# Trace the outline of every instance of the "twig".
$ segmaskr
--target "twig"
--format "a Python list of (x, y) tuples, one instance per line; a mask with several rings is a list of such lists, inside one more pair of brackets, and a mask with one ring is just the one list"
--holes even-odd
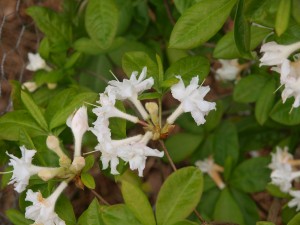
[(100, 202), (104, 203), (106, 205), (110, 205), (103, 197), (94, 190), (90, 189), (93, 194), (100, 200)]
[(276, 224), (279, 213), (281, 208), (281, 204), (280, 199), (276, 198), (275, 197), (269, 209), (269, 212), (267, 217), (267, 221), (268, 221), (272, 222)]
[(172, 25), (176, 25), (174, 24), (176, 23), (174, 18), (173, 17), (171, 13), (170, 8), (168, 4), (167, 0), (164, 0), (164, 5), (169, 19)]
[[(159, 142), (161, 145), (163, 149), (166, 156), (167, 156), (168, 160), (170, 163), (173, 170), (173, 171), (177, 171), (177, 169), (171, 157), (170, 156), (168, 151), (163, 141), (161, 140), (159, 140)], [(193, 211), (197, 217), (203, 225), (207, 224), (205, 220), (202, 217), (199, 212), (195, 209)]]

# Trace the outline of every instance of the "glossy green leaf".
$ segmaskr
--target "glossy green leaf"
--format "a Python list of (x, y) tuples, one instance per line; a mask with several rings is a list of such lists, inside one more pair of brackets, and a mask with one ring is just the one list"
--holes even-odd
[(26, 219), (24, 214), (17, 210), (13, 209), (10, 209), (5, 212), (6, 215), (9, 219), (14, 225), (29, 225), (33, 223), (33, 221)]
[(190, 8), (184, 12), (175, 25), (171, 34), (169, 48), (187, 49), (194, 48), (204, 43), (217, 33), (217, 32), (223, 25), (228, 17), (231, 10), (236, 2), (236, 0), (204, 0), (194, 5)]
[(278, 36), (282, 36), (280, 35), (283, 34), (288, 27), (289, 23), (291, 7), (292, 0), (280, 0), (280, 2), (278, 10), (276, 15), (275, 26), (275, 30)]
[(210, 70), (210, 66), (209, 62), (207, 58), (202, 56), (187, 56), (173, 63), (167, 70), (165, 74), (166, 79), (171, 79), (175, 77), (176, 75), (180, 75), (185, 82), (189, 83), (191, 79), (197, 75), (199, 76), (199, 78), (200, 82), (204, 80), (207, 76)]
[(89, 0), (88, 3), (85, 14), (85, 26), (88, 33), (91, 38), (100, 48), (105, 49), (109, 48), (115, 37), (118, 25), (118, 10), (113, 0), (109, 1), (103, 0)]
[(287, 225), (299, 225), (300, 223), (300, 213), (297, 214), (289, 221)]
[(20, 129), (24, 128), (29, 134), (31, 136), (44, 135), (46, 134), (44, 130), (43, 130), (26, 110), (19, 110), (11, 112), (10, 112), (0, 117), (0, 139), (15, 141), (19, 140), (19, 135)]
[(126, 205), (133, 213), (138, 220), (144, 225), (154, 225), (156, 224), (152, 208), (146, 196), (141, 189), (134, 185), (126, 181), (122, 181), (121, 192), (122, 190), (122, 195), (124, 199)]
[[(111, 135), (113, 139), (121, 139), (126, 138), (126, 120), (125, 120), (122, 118), (110, 118), (109, 122), (109, 127), (111, 131)], [(117, 101), (115, 105), (117, 108), (123, 112), (126, 112), (126, 110), (122, 102), (121, 101)]]
[(68, 104), (61, 110), (56, 112), (53, 116), (51, 120), (49, 125), (51, 130), (59, 126), (66, 124), (66, 121), (69, 116), (77, 109), (83, 105), (86, 102), (94, 103), (98, 96), (96, 93), (90, 92), (83, 92), (85, 93), (81, 93), (75, 96), (72, 101)]
[(154, 86), (156, 90), (160, 90), (160, 82), (157, 64), (149, 57), (149, 55), (144, 52), (128, 52), (123, 55), (122, 62), (122, 67), (128, 77), (130, 77), (133, 71), (138, 71), (139, 75), (140, 74), (142, 70), (146, 65), (147, 69), (147, 77), (153, 77), (154, 81)]
[(152, 92), (150, 93), (143, 93), (138, 96), (138, 99), (141, 100), (147, 100), (154, 99), (158, 99), (163, 95), (161, 94), (156, 92)]
[[(234, 187), (244, 192), (252, 193), (255, 192), (263, 191), (265, 188), (268, 182), (270, 182), (270, 169), (267, 167), (270, 162), (270, 159), (265, 157), (258, 157), (256, 158), (252, 158), (245, 161), (238, 165), (236, 169), (234, 170), (229, 182)], [(247, 174), (247, 176), (244, 175)]]
[(77, 224), (80, 225), (104, 225), (104, 222), (102, 221), (100, 207), (98, 202), (96, 198), (91, 202), (91, 203), (88, 208), (81, 216), (79, 219)]
[(244, 225), (245, 223), (243, 217), (243, 215), (237, 203), (233, 198), (228, 188), (224, 188), (226, 189), (223, 189), (218, 200), (217, 201), (214, 212), (214, 220), (219, 221), (236, 223), (240, 225)]
[(292, 0), (292, 15), (295, 21), (299, 24), (300, 24), (300, 13), (299, 15), (300, 7), (300, 1), (298, 0)]
[(41, 110), (40, 109), (33, 100), (31, 96), (25, 92), (23, 91), (21, 91), (21, 98), (23, 103), (27, 109), (28, 111), (35, 120), (41, 127), (43, 130), (47, 131), (48, 129), (48, 125), (44, 116)]
[(259, 221), (255, 223), (257, 224), (255, 225), (276, 225), (274, 223), (266, 221)]
[(185, 10), (186, 10), (191, 7), (191, 6), (197, 2), (197, 0), (174, 0), (174, 2), (176, 9), (181, 13), (179, 14), (183, 14)]
[(279, 100), (273, 108), (270, 114), (271, 118), (275, 121), (282, 124), (287, 125), (296, 125), (300, 124), (300, 108), (296, 108), (292, 109), (292, 105), (294, 102), (294, 98), (290, 98), (283, 104), (281, 99)]
[(81, 172), (81, 180), (84, 185), (90, 189), (95, 189), (96, 184), (95, 183), (94, 177), (88, 173), (83, 172), (82, 174)]
[(183, 220), (178, 222), (177, 222), (171, 225), (197, 225), (198, 223), (188, 220)]
[[(185, 159), (195, 151), (203, 139), (205, 137), (202, 135), (198, 135), (186, 133), (178, 133), (176, 134), (171, 136), (166, 140), (165, 144), (172, 159), (175, 163), (179, 162)], [(166, 157), (165, 160), (167, 160)]]
[(179, 221), (184, 219), (191, 213), (198, 203), (200, 199), (202, 193), (203, 187), (203, 179), (202, 174), (200, 170), (194, 167), (185, 167), (185, 168), (178, 170), (169, 176), (162, 186), (159, 193), (157, 198), (156, 209), (156, 217), (158, 225), (171, 224)]
[(83, 169), (82, 168), (82, 172), (86, 172), (90, 170), (93, 166), (95, 161), (95, 159), (93, 155), (88, 155), (90, 156), (85, 157), (85, 165)]
[(114, 225), (118, 224), (127, 225), (143, 225), (139, 221), (130, 210), (126, 205), (122, 204), (118, 204), (116, 205), (110, 206), (103, 210), (102, 215), (103, 220), (105, 224), (106, 225)]
[(238, 0), (238, 4), (237, 4), (235, 17), (234, 24), (234, 38), (236, 46), (240, 54), (244, 57), (250, 57), (251, 59), (250, 48), (250, 24), (245, 15), (244, 4), (245, 6), (245, 1), (243, 0)]
[(55, 205), (55, 212), (57, 213), (60, 218), (66, 222), (66, 225), (75, 225), (76, 223), (76, 219), (73, 208), (72, 203), (71, 204), (69, 197), (68, 199), (65, 195), (61, 195), (58, 199)]
[(258, 75), (260, 74), (256, 74), (252, 75), (249, 75), (241, 79), (234, 88), (233, 97), (235, 101), (244, 103), (255, 102), (259, 97), (264, 87), (268, 80), (268, 76)]
[[(241, 57), (241, 55), (238, 50), (235, 44), (234, 37), (234, 32), (230, 31), (221, 38), (218, 42), (214, 50), (213, 55), (215, 58), (224, 59), (235, 59)], [(250, 50), (252, 50), (256, 48), (262, 41), (271, 31), (268, 29), (255, 26), (250, 27)]]
[(266, 122), (273, 107), (275, 100), (275, 95), (276, 85), (277, 85), (275, 80), (274, 79), (270, 79), (266, 84), (262, 90), (259, 97), (258, 98), (255, 107), (255, 116), (258, 122), (262, 125)]

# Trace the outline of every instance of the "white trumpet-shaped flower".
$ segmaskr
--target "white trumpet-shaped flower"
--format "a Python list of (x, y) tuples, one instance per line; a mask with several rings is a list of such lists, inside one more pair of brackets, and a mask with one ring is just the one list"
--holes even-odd
[(293, 197), (288, 203), (288, 207), (290, 207), (291, 208), (296, 206), (296, 211), (299, 211), (300, 209), (300, 191), (296, 191), (292, 190), (288, 193)]
[(86, 131), (89, 130), (88, 122), (87, 109), (85, 106), (82, 106), (67, 119), (67, 124), (71, 129), (74, 136), (75, 142), (75, 148), (74, 157), (82, 156), (81, 155), (81, 145), (83, 136)]
[(8, 184), (14, 184), (15, 190), (20, 193), (25, 190), (29, 182), (30, 177), (35, 174), (39, 173), (43, 168), (38, 166), (32, 165), (32, 161), (33, 157), (36, 153), (36, 150), (28, 150), (24, 147), (26, 146), (20, 146), (21, 154), (22, 154), (21, 158), (18, 158), (11, 154), (6, 153), (10, 158), (9, 166), (13, 166), (13, 174), (11, 180)]
[(280, 169), (283, 167), (291, 167), (288, 161), (293, 159), (293, 157), (288, 151), (288, 147), (284, 147), (283, 149), (277, 146), (276, 148), (276, 152), (275, 153), (271, 153), (272, 159), (271, 163), (268, 166), (269, 168), (273, 170)]
[(184, 112), (191, 112), (191, 114), (197, 124), (197, 125), (204, 124), (206, 120), (205, 120), (204, 116), (208, 114), (210, 110), (216, 109), (216, 104), (211, 102), (205, 101), (204, 99), (205, 95), (209, 92), (210, 88), (207, 86), (199, 86), (198, 84), (199, 80), (198, 76), (193, 77), (189, 85), (186, 88), (181, 76), (176, 76), (179, 80), (179, 82), (171, 87), (171, 91), (174, 98), (180, 101), (182, 103), (178, 107), (167, 119), (168, 124), (173, 124), (176, 119)]
[(221, 80), (226, 81), (226, 80), (231, 81), (235, 80), (241, 71), (242, 69), (241, 65), (239, 64), (237, 59), (230, 60), (226, 60), (220, 59), (219, 62), (221, 63), (221, 67), (216, 70), (215, 76), (217, 80)]
[(138, 72), (134, 71), (131, 75), (129, 80), (124, 78), (122, 82), (118, 81), (109, 81), (109, 87), (108, 85), (105, 91), (109, 96), (115, 96), (116, 99), (120, 100), (124, 100), (128, 99), (129, 100), (133, 103), (140, 113), (144, 119), (148, 119), (148, 115), (141, 103), (138, 99), (138, 95), (144, 91), (150, 89), (153, 85), (155, 80), (151, 77), (146, 79), (147, 67), (144, 67), (139, 77), (137, 79)]
[(300, 42), (298, 42), (288, 45), (280, 45), (275, 42), (268, 42), (262, 46), (260, 51), (264, 53), (263, 57), (259, 60), (261, 61), (260, 66), (265, 65), (269, 66), (278, 65), (282, 64), (284, 60), (288, 58), (291, 54), (300, 48)]
[(271, 183), (272, 183), (280, 188), (281, 191), (287, 193), (289, 192), (292, 186), (291, 182), (295, 179), (295, 178), (300, 177), (300, 171), (296, 172), (292, 172), (292, 168), (290, 167), (282, 167), (282, 168), (274, 170), (271, 174)]
[(65, 223), (62, 219), (58, 217), (57, 213), (54, 212), (56, 202), (58, 198), (62, 192), (67, 186), (68, 185), (66, 182), (62, 182), (51, 195), (47, 198), (43, 198), (42, 194), (39, 192), (34, 192), (31, 190), (27, 191), (25, 200), (34, 203), (30, 206), (26, 207), (25, 216), (27, 218), (35, 221), (34, 225), (35, 224), (52, 225), (65, 225)]
[(136, 170), (137, 168), (139, 176), (143, 177), (143, 171), (145, 167), (147, 157), (150, 156), (159, 157), (163, 157), (164, 153), (165, 152), (160, 152), (159, 150), (148, 147), (147, 144), (152, 137), (153, 136), (152, 132), (147, 131), (143, 138), (139, 141), (125, 146), (121, 146), (119, 151), (119, 155), (124, 161), (129, 162), (129, 165), (131, 170)]
[(44, 70), (50, 71), (51, 69), (46, 63), (44, 59), (42, 58), (41, 57), (39, 53), (34, 54), (32, 53), (28, 53), (29, 64), (26, 67), (26, 69), (32, 71), (36, 71), (42, 69), (46, 69)]

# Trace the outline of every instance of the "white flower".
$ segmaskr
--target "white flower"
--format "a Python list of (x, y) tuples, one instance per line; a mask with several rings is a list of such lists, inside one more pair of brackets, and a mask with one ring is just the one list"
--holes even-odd
[(148, 68), (144, 67), (138, 79), (137, 80), (138, 71), (134, 71), (131, 75), (130, 79), (125, 79), (124, 78), (122, 82), (118, 81), (109, 81), (109, 87), (108, 85), (105, 91), (109, 96), (115, 96), (115, 98), (119, 100), (123, 100), (127, 99), (131, 101), (135, 106), (138, 110), (144, 119), (148, 119), (148, 115), (141, 103), (138, 99), (138, 95), (144, 91), (149, 89), (153, 86), (154, 82), (154, 80), (151, 76), (151, 78), (144, 79), (146, 78), (147, 69)]
[(230, 81), (235, 80), (241, 71), (242, 68), (237, 59), (230, 60), (226, 60), (220, 59), (219, 62), (220, 62), (222, 66), (216, 70), (215, 76), (217, 80), (228, 80)]
[(30, 206), (26, 207), (25, 216), (27, 218), (35, 221), (34, 225), (35, 224), (52, 225), (65, 225), (65, 222), (61, 219), (57, 215), (54, 210), (55, 208), (55, 204), (59, 196), (62, 192), (67, 186), (67, 182), (62, 182), (52, 194), (47, 198), (43, 198), (43, 197), (40, 192), (34, 192), (31, 190), (27, 191), (25, 200), (34, 203)]
[(260, 66), (265, 65), (271, 66), (274, 65), (278, 65), (282, 64), (284, 60), (288, 58), (292, 53), (300, 48), (300, 42), (294, 43), (290, 45), (280, 45), (275, 42), (268, 42), (262, 46), (260, 51), (265, 53), (264, 54), (263, 57), (259, 60), (261, 61)]
[(28, 53), (29, 64), (26, 67), (26, 69), (32, 71), (36, 71), (42, 69), (44, 69), (48, 71), (51, 70), (44, 60), (45, 59), (42, 59), (40, 55), (39, 54), (39, 53), (34, 54), (32, 53)]
[(272, 162), (268, 165), (269, 168), (273, 170), (280, 169), (287, 166), (288, 167), (290, 166), (289, 161), (293, 159), (293, 157), (288, 151), (288, 147), (284, 147), (282, 150), (280, 147), (276, 147), (276, 151), (275, 153), (271, 153), (272, 158)]
[(153, 133), (148, 131), (143, 137), (140, 141), (130, 144), (126, 146), (121, 146), (119, 149), (119, 155), (124, 161), (129, 162), (130, 167), (131, 171), (137, 169), (138, 171), (139, 176), (143, 177), (143, 171), (145, 167), (147, 156), (163, 157), (164, 153), (165, 152), (160, 152), (159, 150), (150, 148), (151, 147), (146, 146), (149, 141), (152, 137)]
[(274, 170), (271, 174), (271, 179), (272, 179), (271, 183), (272, 183), (280, 188), (281, 191), (286, 193), (289, 192), (292, 186), (291, 182), (296, 178), (300, 176), (300, 171), (296, 172), (292, 172), (292, 168), (288, 166), (287, 166), (282, 167), (282, 168)]
[(22, 156), (20, 159), (11, 154), (6, 153), (10, 158), (9, 166), (13, 166), (13, 174), (11, 180), (8, 184), (14, 184), (15, 190), (20, 193), (25, 190), (28, 184), (29, 180), (31, 176), (38, 173), (41, 169), (42, 168), (32, 165), (32, 159), (36, 152), (35, 150), (28, 150), (24, 147), (26, 146), (21, 146), (20, 148)]
[(34, 92), (38, 87), (39, 86), (35, 83), (37, 82), (24, 82), (22, 85), (22, 89), (26, 89), (25, 88), (30, 92)]
[(203, 87), (198, 85), (199, 78), (196, 75), (191, 81), (190, 83), (186, 88), (180, 76), (176, 76), (180, 81), (176, 84), (171, 87), (171, 91), (174, 98), (180, 101), (181, 103), (175, 111), (167, 119), (168, 124), (173, 124), (176, 119), (180, 115), (184, 112), (191, 112), (192, 116), (197, 124), (197, 125), (204, 124), (206, 120), (205, 120), (204, 116), (208, 114), (210, 110), (216, 109), (215, 106), (216, 104), (204, 100), (205, 95), (209, 92), (210, 88), (207, 86)]
[(294, 198), (288, 202), (288, 207), (292, 208), (293, 207), (297, 206), (296, 211), (299, 211), (300, 209), (300, 191), (294, 191), (292, 190), (288, 193)]
[(93, 113), (95, 113), (98, 117), (99, 118), (100, 116), (100, 120), (106, 120), (109, 118), (113, 117), (117, 117), (125, 119), (130, 121), (134, 123), (136, 123), (140, 120), (136, 117), (123, 112), (115, 107), (115, 96), (110, 96), (104, 93), (103, 93), (101, 94), (100, 95), (100, 100), (97, 102), (102, 105), (93, 109)]
[(212, 157), (210, 157), (203, 160), (199, 160), (195, 162), (195, 166), (199, 168), (203, 173), (207, 173), (212, 179), (220, 189), (224, 189), (226, 186), (221, 177), (219, 173), (224, 171), (224, 168), (215, 163)]
[(81, 156), (81, 145), (83, 136), (86, 131), (89, 130), (88, 122), (87, 109), (85, 106), (82, 106), (74, 113), (68, 118), (66, 123), (72, 130), (74, 136), (75, 142), (75, 150), (74, 157)]

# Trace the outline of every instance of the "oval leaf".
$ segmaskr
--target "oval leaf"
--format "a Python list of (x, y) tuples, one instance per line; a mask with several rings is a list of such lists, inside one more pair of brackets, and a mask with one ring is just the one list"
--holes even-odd
[(194, 48), (204, 43), (216, 34), (218, 30), (222, 27), (237, 0), (203, 0), (185, 11), (179, 19), (175, 25), (171, 34), (169, 47), (172, 48), (185, 49), (189, 49)]
[(275, 30), (278, 36), (280, 36), (285, 32), (288, 27), (290, 17), (291, 5), (291, 0), (281, 0), (279, 6), (276, 16), (275, 26)]
[(202, 193), (203, 187), (203, 179), (202, 174), (200, 170), (194, 167), (186, 167), (179, 170), (170, 175), (162, 186), (158, 195), (156, 206), (156, 216), (158, 225), (169, 224), (175, 223), (180, 221), (184, 219), (191, 213), (198, 203), (200, 199)]
[(278, 101), (272, 110), (270, 114), (271, 118), (277, 122), (278, 122), (285, 125), (296, 125), (300, 124), (300, 108), (293, 109), (291, 112), (293, 101), (295, 100), (292, 98), (290, 98), (283, 104), (281, 99)]

